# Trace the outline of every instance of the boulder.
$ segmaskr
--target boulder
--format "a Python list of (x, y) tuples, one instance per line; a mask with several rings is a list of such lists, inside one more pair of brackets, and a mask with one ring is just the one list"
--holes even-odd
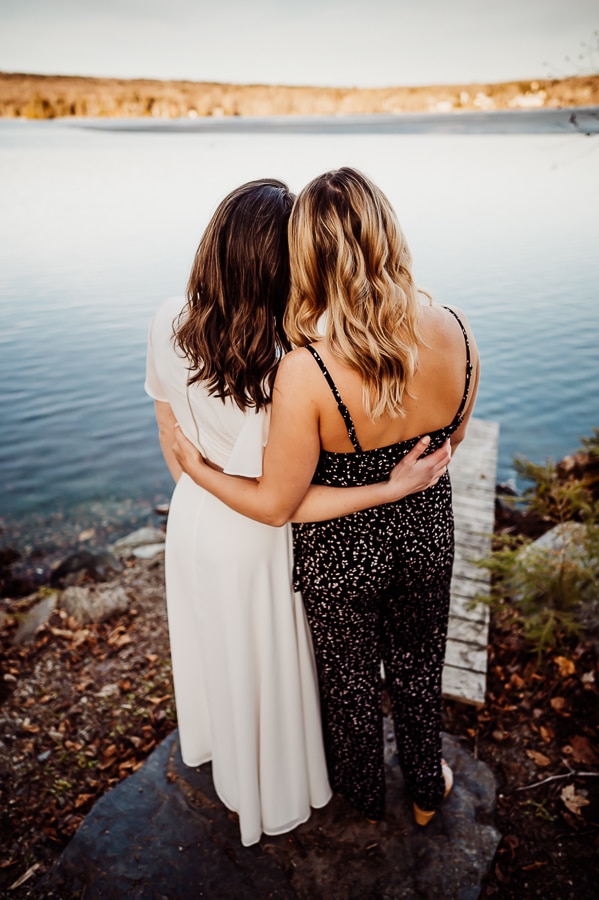
[(241, 846), (237, 818), (222, 805), (213, 788), (210, 763), (193, 770), (182, 763), (175, 731), (151, 755), (140, 770), (113, 789), (96, 803), (57, 862), (33, 891), (37, 898), (83, 896), (88, 900), (106, 897), (167, 897), (171, 898), (226, 897), (247, 900), (263, 897), (344, 900), (370, 897), (475, 900), (479, 895), (482, 881), (492, 862), (501, 836), (492, 823), (496, 785), (490, 769), (450, 736), (444, 737), (444, 755), (455, 772), (455, 786), (439, 813), (424, 830), (416, 826), (392, 744), (390, 725), (386, 723), (387, 814), (379, 824), (368, 823), (339, 796), (288, 835), (263, 836), (259, 844), (249, 847)]
[(575, 556), (584, 545), (587, 532), (586, 527), (581, 523), (573, 521), (569, 521), (556, 525), (536, 540), (535, 540), (532, 546), (544, 550), (548, 550), (558, 553), (565, 552), (569, 556)]
[(72, 585), (81, 583), (86, 580), (101, 581), (109, 581), (116, 575), (122, 572), (124, 567), (122, 563), (113, 553), (106, 551), (93, 552), (88, 550), (79, 550), (69, 556), (53, 569), (50, 575), (50, 585), (66, 587)]
[[(138, 555), (135, 551), (142, 547), (149, 546), (160, 545), (163, 549), (165, 538), (165, 532), (160, 529), (152, 527), (142, 527), (134, 532), (116, 541), (111, 548), (115, 553), (121, 556), (134, 555)], [(149, 558), (147, 556), (139, 558)]]
[(57, 593), (52, 593), (42, 599), (26, 611), (20, 615), (20, 622), (13, 638), (13, 644), (22, 644), (31, 640), (37, 629), (46, 623), (56, 606), (57, 600)]
[(130, 599), (125, 589), (120, 584), (114, 585), (83, 585), (67, 587), (62, 593), (60, 605), (65, 610), (81, 625), (96, 622), (102, 622), (116, 613), (123, 613), (129, 608)]
[(164, 553), (165, 545), (164, 543), (155, 543), (153, 544), (147, 544), (134, 548), (131, 552), (133, 556), (139, 559), (152, 559), (160, 554)]

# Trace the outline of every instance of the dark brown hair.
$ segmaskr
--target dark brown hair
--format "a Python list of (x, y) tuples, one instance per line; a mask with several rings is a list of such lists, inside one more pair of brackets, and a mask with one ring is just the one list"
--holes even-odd
[(175, 328), (175, 341), (189, 361), (189, 384), (203, 382), (209, 393), (222, 399), (230, 396), (240, 408), (255, 407), (259, 409), (269, 403), (277, 365), (282, 354), (290, 346), (282, 326), (289, 290), (289, 259), (287, 228), (294, 197), (284, 183), (272, 178), (247, 183), (233, 191), (219, 204), (198, 246), (187, 287), (187, 308), (181, 321)]

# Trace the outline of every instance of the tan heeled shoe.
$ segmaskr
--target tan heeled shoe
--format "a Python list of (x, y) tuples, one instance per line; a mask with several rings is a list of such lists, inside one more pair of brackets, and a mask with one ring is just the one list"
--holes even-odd
[[(435, 815), (436, 811), (427, 811), (423, 810), (415, 803), (413, 803), (414, 819), (415, 817), (416, 824), (423, 827), (427, 825)], [(444, 799), (447, 797), (451, 790), (453, 785), (453, 772), (447, 763), (442, 759), (442, 770), (445, 784)]]

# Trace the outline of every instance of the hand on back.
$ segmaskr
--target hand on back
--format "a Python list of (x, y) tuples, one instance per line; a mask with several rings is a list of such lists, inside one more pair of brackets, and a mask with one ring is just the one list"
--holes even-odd
[(426, 436), (419, 440), (409, 453), (393, 468), (389, 480), (390, 484), (397, 485), (398, 499), (406, 495), (422, 491), (437, 483), (446, 472), (451, 458), (451, 444), (449, 439), (439, 448), (431, 454), (423, 456), (430, 442), (430, 438)]

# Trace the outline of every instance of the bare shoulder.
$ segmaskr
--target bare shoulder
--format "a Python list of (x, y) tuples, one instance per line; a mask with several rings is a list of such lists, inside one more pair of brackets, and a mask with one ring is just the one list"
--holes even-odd
[(467, 317), (463, 311), (457, 307), (453, 306), (440, 305), (435, 303), (429, 304), (422, 304), (419, 309), (419, 317), (422, 324), (428, 324), (439, 327), (450, 326), (455, 320), (455, 316), (451, 313), (455, 313), (462, 321), (466, 321)]
[(461, 343), (463, 339), (456, 317), (464, 328), (471, 343), (474, 343), (474, 337), (467, 316), (460, 308), (453, 306), (443, 306), (435, 304), (421, 306), (420, 323), (424, 338), (427, 343), (436, 339), (441, 339), (445, 342), (453, 340), (457, 343)]
[(300, 347), (292, 350), (285, 354), (279, 363), (278, 372), (285, 373), (285, 377), (292, 377), (296, 374), (309, 377), (313, 373), (318, 373), (319, 370), (311, 353), (306, 347)]
[(295, 387), (308, 388), (312, 382), (317, 380), (319, 371), (310, 352), (305, 348), (297, 348), (287, 353), (281, 360), (278, 367), (275, 384), (275, 388), (279, 390), (289, 390)]

